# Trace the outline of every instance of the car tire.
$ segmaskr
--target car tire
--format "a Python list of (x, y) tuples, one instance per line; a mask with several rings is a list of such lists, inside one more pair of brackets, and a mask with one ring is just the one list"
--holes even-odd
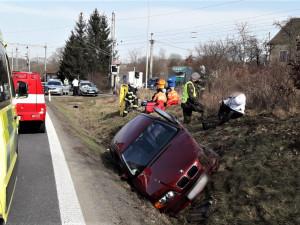
[(46, 130), (45, 121), (41, 122), (40, 122), (38, 131), (40, 132), (38, 133), (45, 133)]

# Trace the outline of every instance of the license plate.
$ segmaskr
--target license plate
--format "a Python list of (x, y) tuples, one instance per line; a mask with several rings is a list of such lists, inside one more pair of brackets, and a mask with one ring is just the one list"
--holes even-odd
[(203, 189), (206, 185), (208, 181), (208, 177), (205, 173), (202, 177), (202, 178), (199, 179), (197, 183), (187, 196), (187, 198), (191, 200), (195, 198)]

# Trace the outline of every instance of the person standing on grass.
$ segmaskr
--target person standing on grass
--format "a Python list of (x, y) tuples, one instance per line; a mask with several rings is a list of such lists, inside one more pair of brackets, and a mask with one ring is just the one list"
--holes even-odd
[(197, 91), (198, 91), (204, 88), (204, 87), (200, 85), (200, 80), (201, 76), (199, 73), (195, 72), (191, 75), (191, 81), (189, 81), (185, 84), (183, 93), (181, 106), (183, 110), (184, 122), (185, 124), (189, 124), (191, 122), (192, 114), (193, 111), (202, 113), (202, 117), (205, 117), (206, 113), (206, 111), (205, 106), (198, 102), (197, 99)]
[(205, 122), (203, 122), (203, 130), (207, 130), (207, 129), (222, 125), (232, 119), (241, 118), (244, 114), (246, 103), (246, 97), (244, 93), (243, 92), (243, 88), (242, 86), (237, 84), (232, 87), (232, 93), (229, 97), (228, 99), (220, 101), (220, 106), (218, 115), (219, 119), (219, 122), (214, 124), (209, 125)]
[(79, 81), (75, 78), (72, 82), (73, 88), (73, 96), (78, 96), (79, 85)]

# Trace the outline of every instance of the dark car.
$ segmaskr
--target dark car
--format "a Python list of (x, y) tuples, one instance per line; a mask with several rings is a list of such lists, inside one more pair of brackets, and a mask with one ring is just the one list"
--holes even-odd
[(127, 179), (136, 189), (150, 200), (157, 209), (172, 216), (176, 216), (179, 212), (189, 205), (203, 189), (206, 185), (208, 181), (210, 172), (217, 166), (217, 155), (212, 151), (205, 148), (201, 148), (184, 127), (172, 116), (161, 110), (155, 108), (155, 111), (160, 114), (164, 119), (146, 114), (140, 114), (123, 127), (112, 140), (110, 150), (112, 156), (122, 177)]
[(157, 87), (159, 79), (158, 77), (155, 77), (148, 79), (147, 86), (149, 89), (155, 89)]

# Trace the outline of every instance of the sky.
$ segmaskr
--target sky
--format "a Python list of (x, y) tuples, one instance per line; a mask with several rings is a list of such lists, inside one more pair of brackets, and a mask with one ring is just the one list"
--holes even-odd
[[(148, 0), (117, 1), (113, 0), (83, 1), (46, 1), (42, 0), (38, 1), (10, 1), (0, 0), (0, 28), (5, 40), (8, 44), (7, 48), (10, 56), (15, 53), (16, 43), (21, 43), (18, 48), (20, 57), (24, 57), (28, 47), (31, 57), (44, 57), (44, 47), (47, 42), (47, 56), (51, 55), (57, 48), (63, 47), (74, 26), (80, 12), (84, 13), (86, 20), (92, 12), (96, 8), (107, 16), (111, 25), (112, 11), (116, 16), (116, 32), (117, 48), (121, 61), (128, 62), (128, 52), (132, 50), (139, 51), (141, 55), (146, 55), (147, 45), (147, 26)], [(279, 30), (272, 24), (276, 21), (283, 21), (290, 17), (296, 17), (300, 15), (300, 0), (289, 1), (229, 0), (210, 1), (196, 0), (189, 1), (179, 0), (149, 0), (149, 33), (153, 33), (154, 45), (154, 53), (158, 54), (161, 49), (165, 49), (167, 54), (175, 53), (188, 56), (197, 44), (218, 39), (224, 39), (228, 36), (232, 37), (236, 36), (236, 24), (247, 22), (249, 26), (249, 32), (264, 40), (269, 34), (272, 38)]]

